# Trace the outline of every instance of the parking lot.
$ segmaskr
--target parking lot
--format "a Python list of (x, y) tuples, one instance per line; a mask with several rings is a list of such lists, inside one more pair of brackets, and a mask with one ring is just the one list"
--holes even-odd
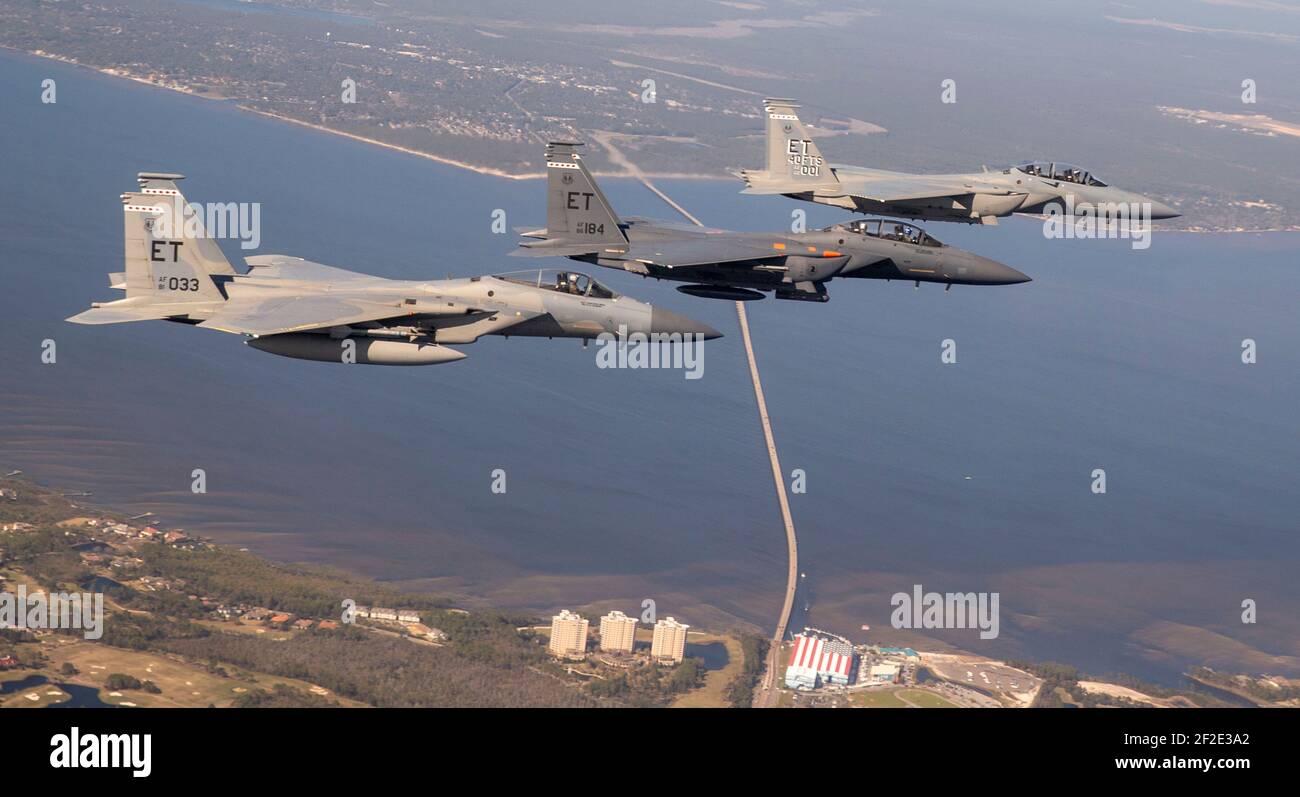
[(926, 656), (924, 666), (938, 677), (958, 685), (996, 696), (1005, 697), (1023, 704), (1031, 703), (1041, 684), (1040, 679), (1028, 673), (997, 662), (948, 654), (931, 654)]

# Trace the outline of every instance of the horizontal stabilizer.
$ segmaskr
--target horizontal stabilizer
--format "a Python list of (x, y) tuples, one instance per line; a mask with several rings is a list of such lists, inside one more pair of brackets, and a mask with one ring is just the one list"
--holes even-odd
[(568, 241), (553, 239), (544, 241), (532, 242), (521, 242), (519, 246), (508, 254), (518, 257), (548, 257), (552, 256), (569, 257), (578, 255), (607, 253), (614, 254), (621, 254), (627, 251), (627, 246), (611, 246), (607, 248), (599, 244), (585, 243), (575, 243)]
[(192, 313), (200, 312), (215, 306), (193, 303), (152, 303), (140, 301), (138, 297), (93, 306), (89, 309), (67, 319), (71, 323), (90, 325), (98, 325), (162, 319), (188, 316)]
[(742, 170), (739, 175), (746, 184), (746, 188), (742, 189), (741, 194), (762, 195), (777, 195), (815, 193), (820, 196), (841, 196), (846, 195), (838, 180), (818, 183), (795, 179), (782, 175), (776, 175), (763, 171)]

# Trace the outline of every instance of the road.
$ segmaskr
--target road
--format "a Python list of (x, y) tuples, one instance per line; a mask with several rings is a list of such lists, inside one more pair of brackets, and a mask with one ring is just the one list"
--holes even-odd
[[(784, 639), (792, 613), (798, 582), (797, 538), (786, 490), (784, 473), (781, 467), (763, 391), (743, 301), (735, 304), (754, 391), (787, 540), (788, 556), (788, 569), (786, 593), (770, 647), (767, 665), (754, 702), (754, 707), (771, 707), (775, 705), (778, 692), (775, 678), (780, 668), (781, 645)], [(635, 178), (693, 224), (704, 227), (702, 222), (653, 184), (641, 170), (613, 145), (610, 134), (592, 133), (592, 137), (607, 150), (613, 163), (623, 167)]]
[(743, 302), (736, 301), (736, 306), (754, 390), (787, 539), (788, 553), (788, 571), (786, 592), (782, 608), (770, 647), (767, 665), (755, 704), (756, 707), (772, 707), (775, 703), (777, 695), (776, 675), (779, 671), (781, 648), (792, 612), (798, 582), (797, 539), (786, 491), (783, 471), (780, 464), (754, 353)]

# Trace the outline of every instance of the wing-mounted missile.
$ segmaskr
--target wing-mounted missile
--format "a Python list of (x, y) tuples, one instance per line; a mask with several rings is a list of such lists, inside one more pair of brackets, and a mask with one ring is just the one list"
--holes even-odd
[(482, 312), (458, 318), (446, 318), (438, 319), (426, 325), (433, 328), (434, 339), (439, 343), (467, 344), (475, 342), (482, 336), (492, 334), (503, 334), (505, 330), (536, 316), (538, 313), (515, 311), (503, 312)]

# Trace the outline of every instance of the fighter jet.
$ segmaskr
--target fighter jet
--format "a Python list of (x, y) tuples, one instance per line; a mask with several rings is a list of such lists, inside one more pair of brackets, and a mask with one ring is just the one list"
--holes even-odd
[[(246, 258), (250, 270), (238, 274), (197, 221), (176, 186), (182, 174), (139, 173), (140, 190), (121, 195), (125, 213), (125, 272), (110, 274), (110, 286), (125, 292), (123, 300), (92, 304), (92, 308), (66, 320), (81, 324), (107, 324), (147, 320), (167, 320), (246, 336), (246, 343), (258, 350), (294, 358), (330, 362), (387, 365), (424, 365), (456, 361), (467, 356), (445, 344), (469, 344), (486, 335), (593, 339), (604, 333), (700, 335), (703, 340), (722, 336), (710, 326), (617, 294), (582, 272), (538, 270), (489, 276), (429, 281), (384, 279), (284, 255), (259, 255)], [(178, 207), (189, 222), (172, 224)]]
[(747, 185), (742, 194), (776, 194), (865, 213), (890, 215), (904, 218), (988, 224), (1013, 213), (1044, 214), (1055, 202), (1063, 215), (1081, 214), (1084, 208), (1113, 208), (1125, 219), (1168, 219), (1181, 215), (1168, 206), (1150, 198), (1112, 186), (1085, 169), (1070, 164), (1044, 161), (1028, 162), (1000, 170), (958, 174), (914, 174), (827, 163), (795, 112), (799, 105), (788, 99), (766, 99), (766, 167), (762, 170), (743, 170), (740, 175)]
[(650, 277), (692, 283), (678, 287), (681, 292), (702, 297), (735, 300), (762, 299), (766, 290), (779, 299), (825, 302), (829, 299), (825, 284), (835, 277), (978, 285), (1001, 285), (1027, 282), (1031, 279), (1013, 267), (943, 244), (912, 223), (888, 220), (858, 220), (804, 233), (744, 233), (635, 218), (619, 218), (572, 143), (553, 142), (547, 146), (547, 228), (520, 231), (527, 239), (511, 254), (527, 256), (562, 256)]

